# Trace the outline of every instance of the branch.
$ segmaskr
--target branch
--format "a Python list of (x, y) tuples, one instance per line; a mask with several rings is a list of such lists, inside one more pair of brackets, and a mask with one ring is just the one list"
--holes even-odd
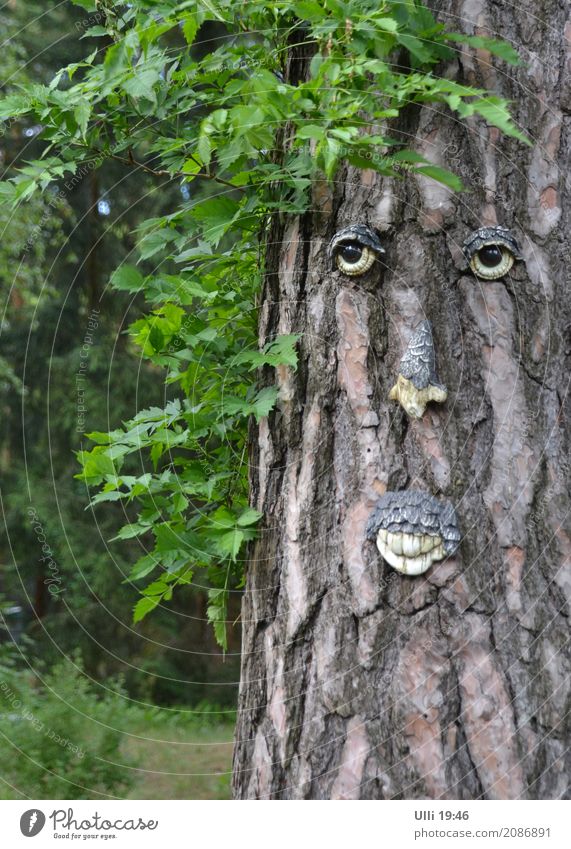
[[(188, 177), (189, 175), (182, 172), (176, 172), (172, 173), (163, 169), (154, 169), (134, 159), (131, 151), (129, 151), (129, 158), (119, 156), (115, 154), (109, 154), (110, 158), (122, 163), (140, 168), (145, 172), (157, 177), (168, 177), (171, 179), (178, 178), (183, 179)], [(204, 172), (200, 172), (191, 176), (199, 178), (206, 179), (222, 184), (232, 189), (246, 193), (246, 188), (234, 185), (230, 182), (223, 179), (215, 175)]]

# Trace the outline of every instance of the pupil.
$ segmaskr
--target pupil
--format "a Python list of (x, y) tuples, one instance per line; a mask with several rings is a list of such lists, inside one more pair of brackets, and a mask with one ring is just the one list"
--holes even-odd
[(489, 267), (493, 267), (499, 264), (502, 259), (502, 251), (500, 247), (496, 245), (488, 245), (481, 248), (478, 252), (478, 256), (483, 265)]
[(358, 262), (361, 257), (363, 249), (362, 246), (357, 243), (349, 243), (344, 245), (340, 249), (340, 254), (344, 261), (350, 264), (354, 264)]

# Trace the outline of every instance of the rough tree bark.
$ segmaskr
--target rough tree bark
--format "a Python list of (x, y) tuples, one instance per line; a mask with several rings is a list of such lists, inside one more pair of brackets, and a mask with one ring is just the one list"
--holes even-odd
[[(243, 602), (243, 652), (234, 777), (235, 796), (242, 798), (431, 798), (460, 799), (567, 798), (569, 792), (570, 672), (571, 534), (569, 483), (571, 332), (569, 221), (571, 193), (566, 171), (570, 147), (571, 59), (569, 6), (556, 0), (525, 0), (520, 4), (470, 0), (438, 4), (439, 18), (452, 29), (504, 37), (519, 48), (527, 65), (511, 70), (484, 51), (466, 50), (448, 72), (512, 99), (515, 118), (535, 142), (531, 149), (476, 120), (461, 125), (442, 109), (411, 110), (398, 127), (426, 157), (459, 173), (472, 193), (454, 195), (439, 184), (414, 175), (398, 181), (348, 169), (332, 191), (316, 184), (311, 214), (275, 227), (268, 249), (268, 273), (261, 312), (260, 342), (277, 333), (301, 333), (299, 370), (280, 370), (280, 411), (261, 424), (252, 441), (253, 504), (266, 514), (262, 536), (253, 548)], [(415, 486), (454, 502), (464, 536), (458, 554), (414, 579), (393, 572), (365, 536), (365, 523), (378, 495)], [(412, 330), (426, 317), (433, 322), (439, 375), (450, 391), (446, 405), (430, 405), (421, 420), (412, 421), (387, 397)], [(483, 222), (511, 227), (525, 256), (504, 280), (483, 282), (461, 269), (459, 244)], [(336, 229), (359, 220), (384, 233), (386, 267), (354, 281), (328, 269), (325, 247)]]

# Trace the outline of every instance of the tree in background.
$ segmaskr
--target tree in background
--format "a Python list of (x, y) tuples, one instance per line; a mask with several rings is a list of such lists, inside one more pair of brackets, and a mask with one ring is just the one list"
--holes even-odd
[[(420, 2), (312, 0), (275, 4), (104, 2), (77, 0), (91, 17), (85, 35), (102, 39), (103, 48), (59, 74), (51, 86), (29, 89), (4, 101), (0, 115), (41, 120), (45, 154), (4, 187), (13, 204), (95, 157), (122, 163), (155, 180), (173, 180), (187, 191), (177, 208), (139, 224), (138, 258), (155, 266), (120, 265), (110, 281), (116, 290), (144, 294), (150, 311), (129, 327), (133, 342), (153, 366), (164, 369), (171, 396), (110, 431), (91, 432), (93, 447), (80, 453), (83, 482), (100, 488), (92, 503), (138, 504), (138, 514), (118, 534), (144, 549), (129, 577), (140, 590), (134, 621), (170, 603), (175, 589), (196, 584), (210, 586), (208, 614), (220, 643), (226, 646), (229, 598), (244, 585), (242, 669), (234, 784), (237, 797), (308, 798), (550, 798), (566, 795), (567, 690), (568, 468), (566, 461), (567, 357), (566, 250), (558, 237), (566, 213), (558, 167), (567, 94), (560, 45), (546, 28), (531, 26), (529, 11), (483, 4), (476, 22), (456, 4), (437, 4), (441, 24)], [(416, 580), (392, 573), (365, 536), (366, 520), (380, 493), (418, 487), (455, 503), (464, 537), (458, 553)], [(449, 401), (412, 423), (388, 399), (406, 338), (426, 315), (431, 319)], [(509, 225), (520, 238), (524, 259), (505, 280), (483, 283), (462, 271), (460, 245), (482, 222)], [(325, 247), (343, 225), (364, 221), (380, 230), (388, 255), (361, 284), (331, 271)], [(558, 35), (564, 31), (563, 11), (554, 2), (544, 14)], [(520, 66), (512, 47), (488, 37), (499, 30), (528, 54)], [(514, 100), (515, 124), (501, 95)], [(215, 41), (203, 37), (205, 27), (217, 27)]]
[[(140, 220), (170, 211), (181, 200), (180, 186), (142, 173), (118, 161), (90, 158), (73, 173), (68, 171), (12, 210), (4, 199), (0, 211), (0, 288), (3, 313), (0, 362), (1, 443), (0, 462), (5, 530), (0, 546), (2, 591), (22, 608), (23, 624), (34, 642), (27, 648), (30, 657), (50, 664), (80, 647), (87, 673), (101, 680), (122, 673), (130, 695), (146, 702), (193, 704), (203, 700), (234, 706), (238, 679), (237, 648), (224, 664), (204, 624), (206, 599), (201, 589), (187, 591), (177, 601), (174, 612), (163, 611), (139, 634), (131, 627), (132, 590), (122, 582), (137, 556), (135, 544), (108, 546), (118, 527), (114, 507), (100, 508), (96, 518), (84, 509), (88, 499), (84, 484), (73, 479), (78, 467), (74, 453), (85, 445), (85, 430), (104, 428), (133, 416), (140, 405), (164, 401), (161, 372), (143, 362), (122, 330), (143, 310), (140, 296), (109, 294), (108, 277), (118, 263), (134, 249), (133, 230)], [(48, 10), (43, 3), (28, 2), (3, 10), (2, 27), (10, 36), (3, 59), (3, 96), (16, 98), (26, 85), (47, 85), (61, 65), (79, 60), (100, 41), (79, 39), (87, 31), (85, 12), (69, 3)], [(5, 169), (2, 189), (24, 163), (41, 155), (45, 148), (39, 118), (7, 116), (0, 122), (0, 152)]]

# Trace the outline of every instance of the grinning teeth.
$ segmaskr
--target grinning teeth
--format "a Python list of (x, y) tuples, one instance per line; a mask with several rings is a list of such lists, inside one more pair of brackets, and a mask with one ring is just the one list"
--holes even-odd
[[(377, 547), (383, 558), (397, 571), (405, 575), (413, 576), (422, 574), (428, 570), (434, 561), (443, 560), (446, 556), (440, 536), (401, 534), (396, 534), (380, 529), (377, 535)], [(414, 554), (407, 554), (407, 551), (414, 551)]]

